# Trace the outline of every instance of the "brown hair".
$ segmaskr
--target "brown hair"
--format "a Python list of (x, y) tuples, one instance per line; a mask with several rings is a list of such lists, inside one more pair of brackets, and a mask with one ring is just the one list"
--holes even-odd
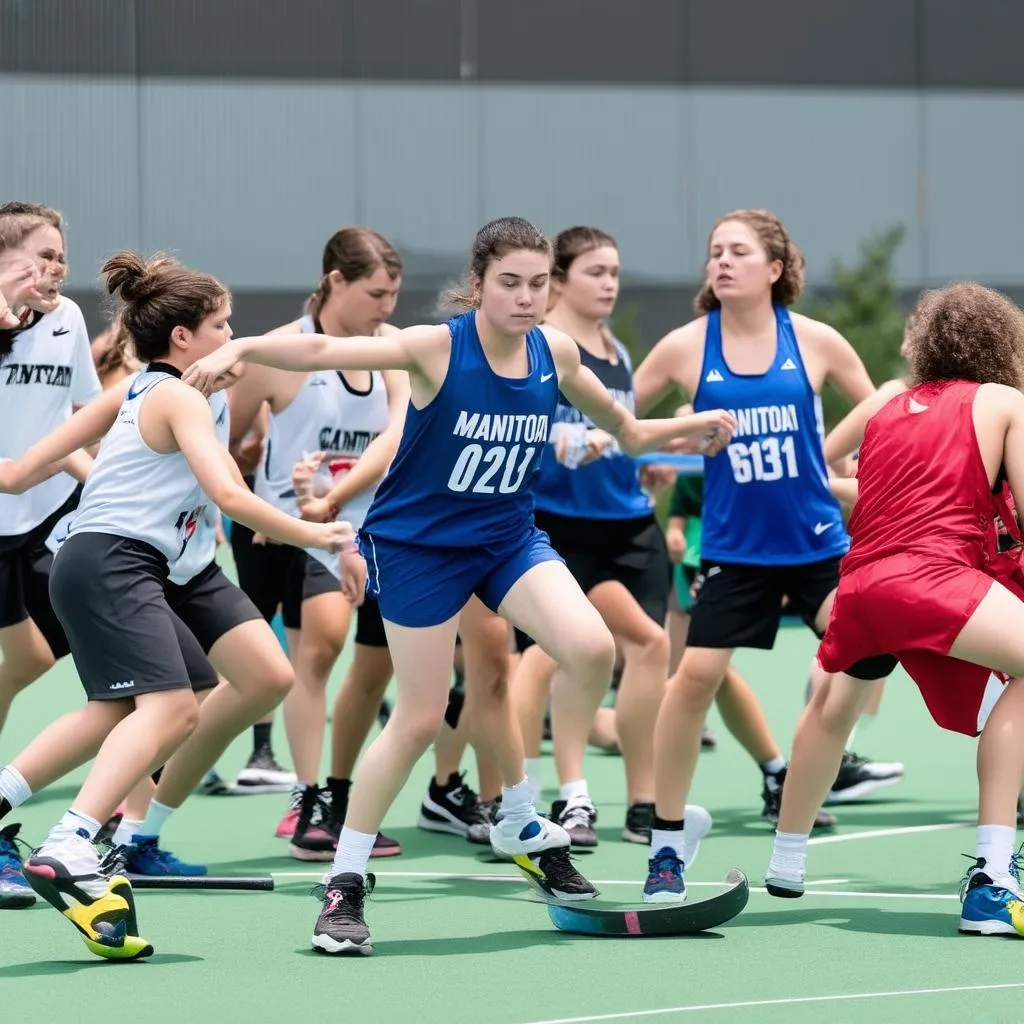
[[(730, 212), (718, 220), (709, 235), (709, 240), (719, 226), (732, 220), (748, 225), (758, 237), (770, 263), (779, 260), (783, 266), (781, 276), (771, 287), (771, 298), (774, 305), (789, 307), (797, 300), (803, 288), (805, 260), (803, 254), (793, 242), (781, 220), (771, 211), (760, 209), (745, 209)], [(720, 300), (715, 296), (710, 282), (706, 280), (694, 300), (694, 309), (697, 315), (703, 315), (721, 306)]]
[(63, 235), (64, 227), (61, 213), (47, 206), (27, 202), (13, 201), (0, 205), (0, 251), (19, 247), (27, 237), (40, 227), (48, 225), (54, 227)]
[(126, 250), (108, 259), (102, 267), (105, 290), (119, 299), (118, 320), (131, 340), (138, 358), (145, 363), (169, 354), (170, 334), (177, 325), (194, 332), (206, 317), (217, 311), (229, 292), (219, 281), (210, 275), (188, 269), (170, 257), (159, 254), (147, 263), (139, 254)]
[(347, 283), (372, 276), (379, 268), (385, 269), (392, 281), (401, 276), (403, 265), (400, 255), (384, 237), (371, 229), (363, 227), (344, 227), (331, 236), (324, 248), (322, 259), (322, 276), (317, 288), (306, 302), (306, 312), (315, 316), (319, 313), (330, 294), (329, 274), (336, 269)]
[[(122, 370), (127, 372), (133, 368), (134, 362), (128, 350), (131, 340), (121, 321), (117, 320), (102, 334), (92, 341), (95, 368), (102, 385), (106, 386), (106, 381)], [(95, 348), (101, 348), (97, 358)]]
[(602, 247), (619, 248), (613, 237), (597, 228), (585, 226), (574, 226), (558, 233), (554, 240), (553, 249), (553, 263), (552, 276), (560, 281), (566, 281), (571, 266), (575, 260), (586, 253)]
[(543, 253), (550, 258), (552, 253), (551, 243), (532, 223), (520, 217), (502, 217), (489, 222), (477, 232), (471, 250), (468, 279), (459, 287), (446, 291), (442, 298), (442, 306), (463, 312), (478, 308), (480, 303), (478, 287), (491, 263), (511, 252), (520, 250)]
[(962, 282), (924, 293), (906, 326), (906, 353), (910, 365), (912, 383), (947, 380), (966, 380), (981, 383), (1000, 383), (1019, 389), (1024, 383), (1024, 313), (1010, 300), (998, 292), (973, 282)]

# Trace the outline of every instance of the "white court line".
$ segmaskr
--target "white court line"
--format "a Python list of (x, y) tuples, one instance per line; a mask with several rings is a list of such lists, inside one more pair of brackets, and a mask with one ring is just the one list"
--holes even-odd
[(703, 1011), (832, 1002), (971, 992), (1019, 989), (1024, 987), (1023, 983), (1012, 983), (934, 988), (802, 997), (683, 1006), (659, 1009), (574, 1017), (530, 1022), (530, 1024), (586, 1024), (594, 1022), (631, 1019), (672, 1014), (679, 1014)]
[(809, 845), (822, 845), (876, 838), (959, 829), (975, 827), (973, 822), (955, 822), (938, 824), (886, 829), (880, 829), (842, 834), (838, 835), (814, 837), (809, 840)]
[[(379, 879), (390, 878), (414, 878), (508, 883), (523, 882), (521, 875), (474, 874), (416, 871), (374, 871), (375, 876)], [(805, 896), (817, 896), (874, 899), (958, 900), (959, 896), (955, 894), (941, 894), (861, 891), (830, 889), (814, 889), (805, 892)], [(276, 878), (293, 878), (320, 879), (325, 872), (303, 872), (275, 871), (270, 874)], [(624, 886), (639, 887), (641, 881), (635, 878), (630, 880), (614, 879), (591, 879), (594, 884), (600, 886)], [(691, 888), (703, 887), (723, 888), (725, 882), (696, 881), (686, 883)], [(807, 883), (811, 885), (839, 884), (848, 881), (841, 879), (826, 879)], [(765, 887), (750, 886), (750, 894), (767, 894)]]
[(805, 881), (805, 886), (843, 885), (844, 884), (849, 884), (851, 880), (847, 878), (837, 878), (835, 879), (822, 879)]

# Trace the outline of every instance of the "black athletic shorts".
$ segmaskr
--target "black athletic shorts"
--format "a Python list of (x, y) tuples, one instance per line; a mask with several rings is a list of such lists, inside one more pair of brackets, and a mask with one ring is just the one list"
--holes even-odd
[(81, 533), (70, 536), (54, 559), (50, 577), (50, 602), (66, 634), (79, 676), (89, 700), (117, 700), (159, 691), (190, 688), (200, 690), (215, 686), (218, 680), (198, 640), (170, 608), (165, 592), (168, 568), (164, 556), (146, 543), (105, 534)]
[[(537, 511), (534, 518), (537, 528), (546, 532), (555, 551), (563, 558), (572, 575), (586, 594), (603, 582), (616, 581), (623, 585), (649, 617), (660, 626), (664, 626), (672, 580), (672, 569), (662, 531), (653, 516), (627, 520), (602, 520), (565, 517)], [(526, 634), (516, 629), (516, 649), (522, 652), (534, 643)]]
[(199, 643), (204, 653), (208, 654), (215, 643), (231, 630), (242, 623), (262, 619), (261, 613), (247, 595), (227, 578), (217, 563), (213, 562), (187, 582), (180, 585), (168, 581), (165, 587), (166, 598), (171, 609), (185, 624)]
[[(40, 559), (43, 564), (42, 572), (46, 572), (48, 563), (44, 556), (49, 551), (44, 544), (57, 522), (76, 508), (82, 491), (80, 485), (63, 504), (35, 528), (23, 534), (8, 536), (0, 536), (0, 628), (16, 625), (31, 617), (39, 623), (28, 607), (29, 578), (32, 574), (33, 563)], [(38, 585), (33, 590), (33, 598), (38, 598)]]
[(814, 621), (821, 606), (838, 584), (840, 558), (833, 558), (822, 561), (794, 566), (760, 566), (704, 560), (696, 580), (696, 600), (690, 611), (691, 618), (687, 640), (687, 647), (718, 649), (746, 648), (769, 649), (773, 648), (783, 611), (783, 599), (787, 599), (785, 614), (798, 616), (820, 637)]
[(238, 523), (232, 523), (231, 544), (240, 588), (253, 602), (266, 621), (272, 621), (280, 606), (285, 627), (298, 630), (301, 626), (301, 606), (304, 601), (322, 594), (338, 592), (340, 588), (339, 580), (322, 565), (300, 548), (271, 542), (252, 544), (253, 531)]

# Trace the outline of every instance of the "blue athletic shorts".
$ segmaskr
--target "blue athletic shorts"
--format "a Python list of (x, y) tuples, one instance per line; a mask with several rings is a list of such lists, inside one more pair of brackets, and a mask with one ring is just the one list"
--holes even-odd
[(552, 547), (546, 533), (532, 527), (519, 541), (499, 548), (491, 547), (460, 548), (427, 546), (381, 538), (365, 532), (359, 533), (359, 549), (367, 562), (367, 593), (378, 600), (382, 618), (405, 627), (427, 627), (443, 623), (457, 614), (474, 593), (494, 612), (513, 585), (532, 567), (547, 561), (564, 561)]

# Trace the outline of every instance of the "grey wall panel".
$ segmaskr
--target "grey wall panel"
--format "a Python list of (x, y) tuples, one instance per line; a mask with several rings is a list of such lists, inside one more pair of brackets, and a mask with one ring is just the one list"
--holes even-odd
[(351, 67), (353, 76), (368, 79), (419, 80), (441, 80), (456, 81), (460, 79), (463, 47), (462, 32), (462, 0), (349, 0), (353, 49), (346, 65)]
[(834, 92), (811, 95), (798, 90), (759, 90), (695, 89), (696, 202), (700, 217), (696, 244), (703, 256), (708, 232), (716, 218), (735, 208), (769, 207), (781, 217), (808, 259), (808, 281), (827, 280), (832, 259), (856, 259), (859, 242), (870, 233), (902, 222), (910, 232), (896, 263), (900, 280), (917, 280), (920, 274), (917, 214), (917, 183), (916, 100), (912, 97)]
[(479, 122), (479, 100), (476, 90), (447, 85), (417, 86), (379, 86), (357, 90), (358, 147), (355, 154), (358, 170), (360, 219), (383, 233), (404, 255), (408, 277), (436, 271), (437, 260), (447, 258), (455, 271), (463, 265), (474, 233), (481, 224), (481, 144)]
[(927, 0), (920, 4), (922, 20), (922, 84), (927, 87), (947, 89), (1024, 89), (1024, 62), (1021, 58), (1021, 43), (1024, 38), (1024, 5), (1017, 0), (982, 0), (968, 4), (961, 0)]
[(136, 70), (135, 19), (136, 0), (0, 0), (0, 70), (68, 74), (133, 75)]
[(137, 0), (139, 67), (144, 75), (186, 77), (341, 78), (347, 74), (342, 57), (345, 45), (347, 0), (154, 0)]
[(1024, 164), (1024, 97), (935, 96), (924, 100), (927, 147), (924, 165), (929, 242), (927, 280), (936, 281), (967, 277), (997, 285), (1024, 282), (1024, 246), (1020, 243), (1024, 218), (1024, 190), (1021, 185), (1021, 168)]
[(516, 0), (512, 3), (497, 3), (492, 0), (473, 0), (477, 10), (477, 76), (481, 81), (632, 82), (678, 82), (684, 79), (683, 57), (686, 4), (676, 0)]
[(906, 87), (915, 85), (916, 63), (915, 0), (786, 0), (782, 3), (765, 3), (761, 0), (729, 0), (728, 4), (705, 0), (690, 0), (687, 38), (690, 81), (695, 83), (740, 84)]
[[(44, 203), (61, 209), (67, 220), (71, 287), (95, 286), (103, 257), (120, 248), (137, 246), (140, 240), (138, 150), (135, 86), (125, 79), (65, 79), (31, 76), (0, 76), (0, 106), (4, 111), (5, 138), (31, 140), (31, 145), (6, 146), (0, 168), (0, 201), (17, 198)], [(47, 128), (40, 130), (40, 115)]]
[(687, 186), (690, 162), (684, 113), (687, 101), (674, 89), (649, 89), (489, 87), (482, 90), (481, 156), (483, 172), (483, 218), (509, 214), (526, 216), (550, 233), (578, 223), (592, 223), (614, 234), (623, 250), (624, 272), (657, 281), (686, 276), (694, 266), (683, 240), (688, 221)]
[(142, 161), (144, 212), (143, 236), (147, 248), (172, 248), (196, 266), (222, 276), (232, 287), (258, 288), (311, 287), (319, 278), (319, 256), (326, 236), (339, 224), (350, 223), (356, 218), (356, 168), (352, 141), (355, 135), (353, 87), (338, 85), (289, 85), (206, 82), (180, 83), (148, 82), (142, 92)]

